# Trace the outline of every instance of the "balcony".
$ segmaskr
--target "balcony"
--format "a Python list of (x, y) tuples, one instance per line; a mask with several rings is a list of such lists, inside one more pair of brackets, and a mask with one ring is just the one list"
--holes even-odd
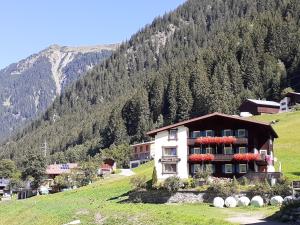
[[(211, 159), (206, 159), (204, 156), (203, 160), (200, 156), (201, 159), (196, 159), (199, 161), (204, 161), (221, 162), (240, 161), (254, 161), (258, 164), (256, 165), (267, 165), (266, 155), (258, 155), (251, 153), (248, 154), (245, 154), (245, 156), (251, 157), (251, 160), (250, 158), (246, 160), (240, 159), (235, 159), (235, 154), (192, 154), (190, 156), (198, 155), (201, 156), (210, 155), (214, 157)], [(244, 154), (236, 154), (237, 155), (241, 155), (243, 156)], [(189, 160), (192, 162), (193, 162), (193, 160)], [(257, 157), (259, 158), (256, 158)]]
[[(247, 146), (248, 142), (248, 138), (236, 138), (236, 140), (235, 144), (246, 144)], [(196, 138), (188, 138), (187, 140), (187, 144), (190, 146), (194, 146), (195, 144)]]

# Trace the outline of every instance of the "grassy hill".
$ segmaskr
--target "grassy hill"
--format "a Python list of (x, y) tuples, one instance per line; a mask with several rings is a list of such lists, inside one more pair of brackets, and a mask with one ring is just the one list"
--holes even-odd
[[(0, 202), (0, 224), (8, 224), (12, 225), (17, 224), (63, 224), (78, 219), (84, 224), (200, 224), (229, 224), (222, 220), (232, 215), (236, 212), (241, 213), (255, 213), (258, 209), (249, 208), (223, 209), (213, 208), (206, 204), (174, 204), (170, 205), (158, 204), (143, 204), (119, 203), (127, 198), (126, 193), (131, 190), (129, 182), (130, 178), (117, 175), (111, 177), (94, 183), (88, 186), (75, 190), (47, 196), (39, 196), (24, 200), (7, 202)], [(282, 162), (283, 172), (291, 179), (300, 179), (300, 145), (300, 112), (294, 112), (275, 115), (266, 115), (254, 117), (254, 119), (262, 121), (269, 121), (278, 120), (274, 127), (279, 136), (275, 143), (275, 153), (278, 161)], [(150, 180), (152, 172), (153, 164), (152, 162), (135, 169), (136, 174), (145, 174)], [(260, 210), (259, 213), (272, 214), (277, 208), (268, 207)]]
[(277, 166), (278, 168), (278, 162), (282, 162), (282, 170), (287, 177), (291, 179), (300, 179), (300, 112), (292, 112), (290, 113), (286, 113), (271, 115), (265, 115), (254, 117), (254, 119), (267, 122), (278, 121), (273, 126), (279, 136), (279, 138), (275, 140), (275, 155), (278, 159)]
[[(145, 204), (119, 203), (126, 198), (126, 193), (131, 190), (129, 181), (130, 177), (122, 177), (119, 175), (115, 175), (109, 178), (79, 189), (47, 196), (39, 196), (28, 199), (8, 202), (0, 202), (0, 224), (20, 225), (23, 224), (63, 224), (75, 220), (80, 219), (82, 224), (180, 224), (212, 224), (216, 225), (221, 224), (230, 224), (223, 219), (230, 216), (235, 212), (244, 213), (254, 213), (258, 210), (252, 208), (238, 209), (219, 209), (211, 207), (206, 204), (173, 204), (169, 205), (161, 204)], [(136, 174), (145, 174), (150, 180), (152, 172), (153, 163), (151, 162), (135, 170)], [(268, 207), (263, 209), (264, 213), (269, 214), (273, 213), (277, 208)]]

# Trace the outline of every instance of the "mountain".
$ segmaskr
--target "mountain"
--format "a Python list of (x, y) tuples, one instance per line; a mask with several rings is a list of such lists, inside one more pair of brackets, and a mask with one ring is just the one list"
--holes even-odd
[(46, 141), (48, 145), (47, 158), (55, 162), (79, 161), (99, 153), (103, 149), (126, 142), (131, 143), (147, 140), (146, 131), (161, 126), (216, 111), (234, 115), (242, 101), (247, 98), (264, 98), (270, 100), (278, 100), (283, 89), (290, 86), (299, 92), (300, 86), (300, 2), (296, 0), (202, 0), (189, 0), (175, 10), (155, 19), (152, 23), (133, 35), (131, 39), (119, 46), (115, 52), (102, 63), (96, 66), (83, 77), (73, 84), (57, 98), (43, 115), (0, 147), (0, 156), (13, 159), (20, 163), (27, 151), (40, 152), (41, 144)]
[(27, 122), (35, 118), (46, 110), (50, 104), (54, 101), (55, 97), (61, 94), (63, 90), (94, 66), (110, 56), (116, 48), (116, 45), (104, 45), (84, 47), (70, 47), (53, 45), (42, 51), (16, 63), (10, 65), (0, 71), (0, 140), (7, 137)]

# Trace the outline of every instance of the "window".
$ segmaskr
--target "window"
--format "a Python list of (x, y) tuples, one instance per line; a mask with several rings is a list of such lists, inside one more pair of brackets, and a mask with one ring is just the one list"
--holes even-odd
[(163, 166), (162, 167), (163, 171), (162, 172), (166, 174), (176, 174), (177, 172), (177, 164), (175, 163), (165, 163), (161, 165)]
[(233, 150), (231, 146), (229, 147), (224, 147), (224, 154), (233, 154)]
[(224, 129), (223, 136), (233, 136), (233, 134), (232, 130), (228, 129), (226, 129), (225, 131)]
[(267, 155), (267, 150), (260, 150), (260, 155), (263, 157), (261, 158), (265, 158)]
[(244, 154), (242, 153), (247, 153), (246, 147), (240, 147), (238, 148), (239, 152), (239, 153)]
[(177, 151), (176, 147), (165, 147), (167, 148), (163, 148), (163, 156), (177, 156)]
[(246, 137), (246, 130), (244, 129), (238, 129), (237, 135), (239, 138), (243, 138)]
[(281, 104), (282, 106), (286, 105), (286, 102), (282, 102)]
[(197, 147), (198, 148), (191, 148), (191, 154), (201, 154), (201, 149)]
[(191, 167), (191, 172), (195, 174), (196, 173), (202, 171), (208, 171), (212, 173), (214, 173), (215, 169), (214, 165), (212, 164), (192, 164)]
[(233, 171), (233, 169), (232, 164), (225, 164), (225, 171), (223, 172), (228, 173), (232, 173)]
[(137, 153), (138, 149), (137, 151), (137, 147), (134, 147), (134, 152)]
[(239, 164), (239, 173), (247, 173), (247, 165), (245, 164)]
[(146, 150), (148, 153), (149, 149), (149, 145), (146, 145)]
[(214, 148), (210, 147), (206, 147), (204, 154), (209, 154), (207, 153), (211, 154), (214, 154)]
[(192, 138), (202, 137), (201, 136), (201, 132), (199, 131), (193, 131), (192, 134)]
[(206, 131), (206, 136), (209, 137), (210, 137), (214, 136), (214, 132), (211, 130), (206, 130), (205, 133)]
[(169, 132), (169, 140), (177, 140), (177, 129), (171, 129)]

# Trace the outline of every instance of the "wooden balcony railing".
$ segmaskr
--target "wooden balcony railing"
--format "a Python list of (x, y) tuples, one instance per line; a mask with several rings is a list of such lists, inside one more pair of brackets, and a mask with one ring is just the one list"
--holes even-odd
[[(237, 140), (235, 144), (248, 144), (248, 138), (237, 138)], [(195, 144), (195, 142), (196, 138), (188, 138), (187, 140), (187, 144), (190, 146), (194, 146)]]

